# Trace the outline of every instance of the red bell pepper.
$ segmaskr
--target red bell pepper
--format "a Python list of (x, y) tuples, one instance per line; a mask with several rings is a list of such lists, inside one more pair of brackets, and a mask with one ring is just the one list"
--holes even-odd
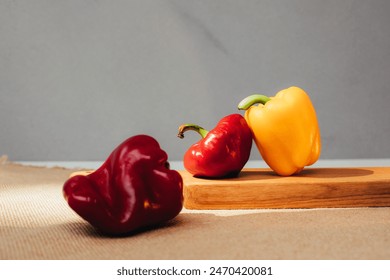
[(146, 135), (137, 135), (126, 140), (115, 149), (99, 169), (87, 175), (77, 175), (68, 179), (63, 186), (63, 194), (70, 207), (85, 220), (104, 233), (117, 235), (129, 233), (137, 229), (169, 220), (178, 215), (182, 208), (183, 202), (183, 184), (181, 176), (177, 171), (169, 169), (166, 152), (162, 150), (155, 139)]
[(192, 124), (184, 124), (179, 127), (178, 137), (183, 139), (185, 130), (193, 130), (199, 133), (203, 137), (200, 141), (192, 145), (185, 153), (183, 162), (185, 169), (196, 177), (215, 178), (237, 177), (240, 172), (249, 159), (252, 143), (252, 133), (244, 118), (239, 114), (231, 114), (221, 119), (214, 129), (209, 132), (200, 126)]

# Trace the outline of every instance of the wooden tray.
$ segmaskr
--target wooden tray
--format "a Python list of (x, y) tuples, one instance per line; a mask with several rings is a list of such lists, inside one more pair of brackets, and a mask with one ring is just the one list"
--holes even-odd
[(360, 168), (307, 168), (298, 175), (286, 177), (279, 176), (268, 169), (243, 169), (238, 178), (226, 179), (205, 179), (195, 178), (186, 171), (180, 171), (184, 182), (184, 207), (188, 209), (247, 209), (270, 208), (315, 208), (338, 207), (379, 207), (390, 206), (390, 167), (372, 167)]

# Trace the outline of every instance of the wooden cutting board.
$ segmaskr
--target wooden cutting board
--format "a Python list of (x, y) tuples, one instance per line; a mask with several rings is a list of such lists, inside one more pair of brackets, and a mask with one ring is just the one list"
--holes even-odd
[(186, 171), (180, 171), (184, 184), (184, 207), (188, 209), (248, 209), (271, 208), (311, 208), (342, 207), (379, 207), (390, 206), (390, 167), (372, 167), (360, 168), (307, 168), (298, 175), (286, 177), (282, 177), (277, 175), (269, 169), (243, 169), (238, 178), (224, 179), (205, 179), (195, 178)]

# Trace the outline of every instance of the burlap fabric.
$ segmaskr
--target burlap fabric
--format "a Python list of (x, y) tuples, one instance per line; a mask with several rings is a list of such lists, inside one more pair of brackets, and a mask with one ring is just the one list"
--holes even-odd
[(24, 166), (4, 161), (0, 165), (0, 259), (168, 259), (390, 259), (390, 208), (322, 209), (296, 210), (204, 211), (192, 211), (184, 209), (175, 219), (161, 226), (141, 231), (125, 237), (106, 237), (99, 233), (70, 209), (62, 196), (62, 184), (74, 170), (61, 168), (51, 168)]

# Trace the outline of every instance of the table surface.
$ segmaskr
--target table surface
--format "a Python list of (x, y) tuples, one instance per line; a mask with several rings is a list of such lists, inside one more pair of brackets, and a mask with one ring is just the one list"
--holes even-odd
[[(390, 259), (390, 207), (364, 208), (271, 209), (239, 210), (191, 210), (185, 209), (173, 220), (163, 225), (118, 238), (104, 236), (93, 228), (69, 208), (62, 196), (62, 185), (73, 171), (83, 169), (94, 169), (100, 166), (101, 162), (30, 162), (25, 161), (17, 163), (5, 162), (0, 163), (0, 259)], [(312, 167), (347, 167), (390, 166), (390, 159), (321, 160)], [(251, 161), (245, 167), (266, 167), (262, 161)], [(171, 162), (171, 169), (182, 169), (182, 162)]]

